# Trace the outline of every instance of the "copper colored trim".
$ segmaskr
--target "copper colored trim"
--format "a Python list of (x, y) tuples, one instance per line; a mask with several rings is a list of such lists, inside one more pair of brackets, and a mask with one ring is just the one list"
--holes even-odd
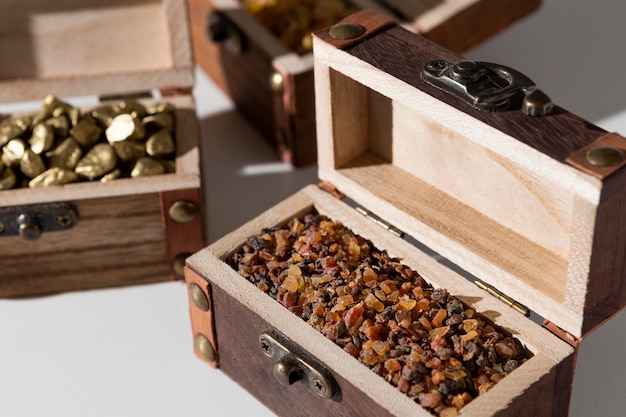
[(322, 30), (315, 32), (314, 35), (326, 42), (340, 49), (345, 48), (364, 39), (385, 28), (393, 25), (397, 25), (396, 21), (385, 16), (379, 14), (370, 10), (363, 10), (350, 15), (339, 23), (354, 23), (362, 26), (365, 28), (365, 32), (360, 36), (350, 39), (334, 39), (329, 33), (330, 28), (326, 28)]
[(319, 181), (318, 183), (318, 187), (323, 190), (329, 193), (333, 196), (338, 199), (341, 199), (345, 197), (345, 194), (344, 194), (337, 190), (337, 189), (332, 183), (324, 181)]
[(577, 349), (582, 340), (582, 339), (576, 337), (570, 334), (562, 329), (552, 322), (544, 319), (543, 326), (545, 328), (570, 345), (576, 349)]
[[(204, 291), (207, 298), (209, 307), (208, 311), (204, 311), (196, 306), (191, 297), (189, 290), (188, 290), (189, 306), (192, 330), (192, 341), (194, 348), (194, 352), (198, 358), (215, 368), (219, 368), (219, 355), (213, 315), (213, 302), (211, 288), (210, 284), (201, 276), (189, 268), (185, 266), (184, 273), (187, 289), (193, 284), (196, 284)], [(212, 346), (215, 353), (215, 360), (209, 362), (205, 357), (198, 353), (195, 347), (195, 340), (198, 335), (204, 336)]]
[(597, 166), (592, 164), (587, 158), (587, 153), (590, 149), (602, 146), (611, 146), (626, 152), (626, 138), (616, 133), (607, 133), (592, 143), (578, 150), (566, 158), (566, 162), (584, 172), (592, 175), (602, 180), (618, 170), (626, 164), (626, 159), (617, 164), (609, 166)]
[[(160, 201), (162, 222), (165, 232), (167, 244), (167, 263), (170, 273), (171, 280), (180, 280), (184, 277), (175, 271), (179, 268), (174, 268), (174, 263), (179, 262), (182, 257), (188, 256), (202, 249), (205, 245), (204, 236), (202, 206), (201, 201), (200, 190), (196, 188), (191, 189), (175, 190), (160, 193)], [(198, 213), (194, 220), (186, 223), (179, 223), (170, 218), (168, 212), (170, 207), (177, 201), (185, 201), (193, 203), (198, 209)]]
[(192, 87), (180, 87), (170, 86), (166, 86), (160, 88), (161, 95), (165, 97), (178, 96), (182, 95), (191, 96), (193, 91)]

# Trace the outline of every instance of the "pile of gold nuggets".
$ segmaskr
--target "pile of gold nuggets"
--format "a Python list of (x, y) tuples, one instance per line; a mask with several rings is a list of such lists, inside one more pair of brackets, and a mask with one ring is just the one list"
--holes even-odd
[(175, 141), (174, 137), (175, 107), (165, 101), (146, 107), (134, 99), (126, 99), (115, 105), (104, 105), (82, 114), (79, 109), (51, 95), (43, 100), (41, 110), (36, 114), (7, 118), (0, 121), (0, 190), (29, 187), (45, 187), (83, 181), (107, 181), (122, 177), (137, 177), (175, 172)]
[(242, 0), (243, 8), (264, 26), (270, 30), (288, 48), (300, 54), (312, 52), (312, 41), (311, 32), (334, 24), (357, 10), (342, 0)]

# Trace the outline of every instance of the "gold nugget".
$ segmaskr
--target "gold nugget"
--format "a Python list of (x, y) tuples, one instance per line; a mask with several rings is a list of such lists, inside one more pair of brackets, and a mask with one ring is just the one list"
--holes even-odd
[(114, 143), (113, 146), (116, 154), (121, 161), (126, 162), (133, 162), (146, 155), (146, 144), (142, 142), (131, 140), (128, 140)]
[(139, 177), (146, 176), (157, 175), (165, 173), (165, 168), (162, 164), (155, 160), (151, 158), (147, 157), (143, 157), (138, 160), (133, 168), (131, 172), (131, 177)]
[(92, 110), (89, 115), (96, 120), (102, 125), (109, 127), (115, 117), (119, 114), (116, 109), (112, 106), (108, 105), (109, 106), (102, 106)]
[(83, 154), (83, 151), (76, 141), (70, 137), (68, 137), (52, 150), (46, 153), (46, 157), (48, 158), (48, 166), (62, 168), (69, 170), (73, 170)]
[(15, 174), (13, 170), (10, 166), (3, 166), (3, 162), (0, 162), (0, 190), (4, 190), (8, 189), (13, 188), (15, 184), (17, 179)]
[(103, 176), (100, 180), (102, 182), (107, 182), (121, 177), (122, 175), (122, 171), (118, 168), (119, 169), (115, 169), (109, 173)]
[(158, 113), (174, 113), (176, 109), (174, 105), (168, 102), (163, 101), (147, 107), (146, 110), (149, 115), (154, 115)]
[(8, 119), (3, 121), (0, 125), (0, 146), (3, 146), (11, 140), (17, 138), (26, 132), (29, 128), (32, 121), (32, 116), (24, 116), (23, 117)]
[(102, 133), (102, 129), (98, 126), (85, 118), (81, 120), (73, 127), (71, 129), (69, 133), (75, 140), (79, 144), (84, 148), (89, 148), (98, 142)]
[(165, 169), (165, 173), (175, 173), (176, 171), (176, 162), (172, 160), (162, 159), (160, 159), (157, 161), (163, 165)]
[(29, 182), (29, 187), (33, 188), (38, 187), (47, 187), (57, 185), (61, 185), (70, 183), (75, 182), (79, 180), (79, 176), (74, 171), (68, 170), (61, 168), (56, 167), (47, 170), (38, 176), (33, 179)]
[(164, 129), (162, 129), (156, 133), (149, 138), (146, 142), (146, 153), (151, 156), (158, 157), (163, 157), (171, 154), (174, 152), (175, 148), (174, 142), (169, 132)]
[(21, 160), (26, 150), (26, 146), (23, 140), (19, 139), (12, 139), (4, 146), (3, 151), (3, 159), (7, 165), (15, 166), (19, 166)]
[(20, 162), (20, 170), (23, 174), (29, 178), (35, 178), (46, 170), (45, 164), (41, 156), (36, 153), (31, 149), (27, 149), (24, 154)]
[(56, 137), (65, 137), (68, 135), (70, 127), (70, 123), (68, 119), (65, 115), (61, 115), (56, 117), (52, 117), (44, 121), (44, 123), (52, 127), (54, 133)]
[(117, 160), (115, 152), (112, 146), (108, 144), (102, 143), (94, 146), (78, 163), (75, 168), (75, 172), (82, 177), (92, 180), (99, 178), (116, 168)]
[(29, 144), (30, 148), (33, 152), (37, 154), (41, 154), (49, 150), (53, 146), (54, 140), (54, 133), (52, 127), (46, 124), (42, 123), (38, 123), (33, 129), (31, 139), (30, 137)]
[(116, 106), (116, 110), (121, 114), (123, 113), (131, 115), (139, 119), (144, 118), (147, 112), (145, 107), (135, 99), (130, 98), (122, 101)]
[(108, 128), (106, 130), (105, 134), (109, 143), (113, 144), (113, 143), (126, 140), (143, 139), (145, 135), (145, 128), (142, 122), (135, 117), (129, 114), (122, 114), (115, 117)]
[(43, 121), (52, 117), (56, 117), (69, 112), (74, 108), (67, 103), (62, 101), (53, 95), (47, 95), (42, 101), (42, 108), (39, 113), (35, 117), (32, 123), (37, 124)]
[(168, 132), (173, 133), (174, 125), (174, 115), (170, 112), (161, 112), (159, 113), (144, 117), (142, 121), (147, 128), (151, 128), (160, 129), (162, 128), (167, 130)]

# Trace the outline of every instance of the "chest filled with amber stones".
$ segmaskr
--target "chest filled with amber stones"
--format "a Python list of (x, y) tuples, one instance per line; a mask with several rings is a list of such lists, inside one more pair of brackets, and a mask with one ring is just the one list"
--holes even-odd
[[(613, 220), (625, 217), (624, 159), (604, 164), (598, 154), (624, 155), (626, 140), (552, 104), (527, 76), (502, 65), (466, 60), (372, 12), (360, 12), (314, 35), (319, 186), (309, 185), (188, 259), (185, 277), (189, 286), (191, 320), (196, 355), (238, 382), (278, 415), (457, 416), (567, 416), (577, 348), (581, 340), (625, 305), (626, 289), (622, 284), (626, 246), (622, 231), (613, 227)], [(340, 36), (348, 28), (354, 36)]]
[(251, 236), (243, 247), (227, 261), (240, 274), (318, 331), (425, 408), (441, 416), (452, 416), (478, 395), (486, 392), (499, 381), (526, 361), (531, 355), (518, 340), (497, 327), (442, 288), (433, 288), (418, 273), (348, 229), (341, 223), (316, 214), (308, 214), (301, 218), (294, 218), (285, 227), (261, 230), (258, 235)]
[(276, 150), (277, 155), (285, 161), (299, 166), (315, 163), (316, 156), (313, 65), (311, 32), (330, 25), (359, 10), (373, 10), (398, 20), (408, 27), (457, 52), (465, 50), (492, 36), (535, 10), (540, 5), (540, 0), (471, 0), (266, 0), (188, 0), (191, 12), (191, 23), (195, 57), (200, 67), (231, 97), (242, 114)]

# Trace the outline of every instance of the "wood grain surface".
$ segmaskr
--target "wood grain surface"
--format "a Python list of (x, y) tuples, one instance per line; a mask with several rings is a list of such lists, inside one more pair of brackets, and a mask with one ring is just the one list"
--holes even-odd
[(100, 198), (73, 202), (79, 218), (75, 227), (66, 231), (43, 233), (39, 241), (27, 241), (18, 236), (1, 238), (0, 264), (2, 268), (0, 279), (0, 296), (20, 296), (148, 282), (168, 280), (168, 271), (165, 233), (161, 223), (161, 213), (158, 194), (141, 194), (136, 196)]
[(41, 99), (49, 94), (67, 97), (141, 92), (164, 87), (190, 87), (193, 83), (193, 62), (186, 4), (177, 0), (90, 1), (68, 0), (56, 2), (37, 0), (18, 1), (10, 0), (0, 4), (0, 21), (5, 35), (0, 38), (0, 51), (10, 57), (0, 69), (0, 102), (16, 102)]

